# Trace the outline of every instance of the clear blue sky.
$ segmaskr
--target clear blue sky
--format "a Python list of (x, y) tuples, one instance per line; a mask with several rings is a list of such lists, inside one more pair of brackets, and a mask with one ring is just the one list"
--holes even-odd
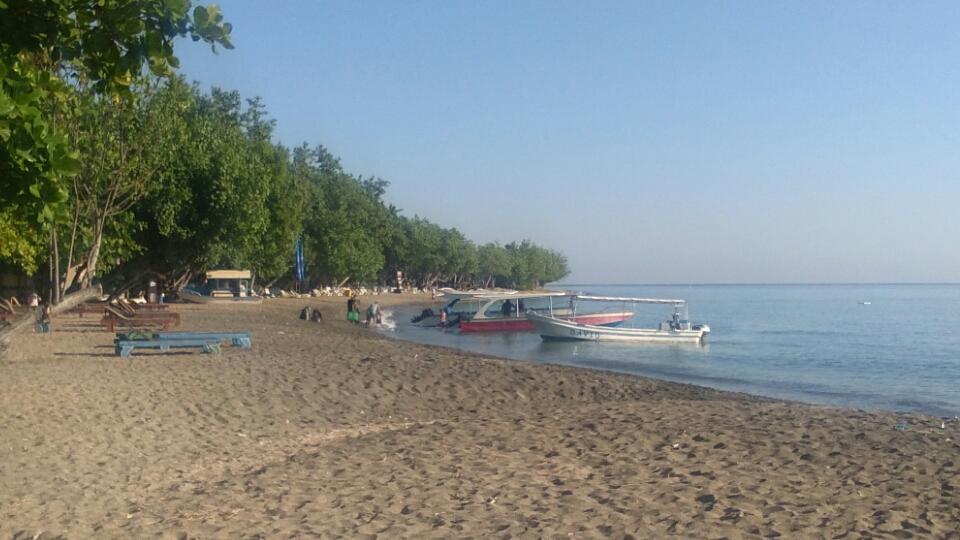
[(630, 283), (741, 282), (960, 281), (960, 3), (954, 2), (440, 2), (219, 2), (234, 34), (235, 50), (211, 54), (208, 47), (178, 41), (183, 73), (206, 88), (215, 85), (262, 98), (278, 123), (277, 138), (286, 145), (323, 144), (339, 157), (348, 171), (390, 180), (387, 198), (409, 215), (418, 214), (445, 226), (455, 226), (478, 243), (528, 238), (567, 254), (573, 272), (567, 282)]

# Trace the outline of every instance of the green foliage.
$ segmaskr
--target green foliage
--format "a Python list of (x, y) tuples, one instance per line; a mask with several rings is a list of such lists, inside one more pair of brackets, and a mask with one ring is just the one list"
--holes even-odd
[(512, 282), (513, 270), (513, 262), (510, 253), (502, 246), (496, 243), (489, 243), (482, 246), (478, 249), (478, 272), (481, 277), (486, 280), (488, 286), (498, 284), (505, 285)]
[(253, 138), (241, 122), (243, 113), (237, 93), (215, 91), (208, 97), (179, 79), (173, 79), (163, 90), (161, 97), (175, 113), (166, 119), (172, 127), (156, 143), (166, 157), (158, 174), (159, 181), (153, 185), (136, 212), (150, 224), (140, 239), (153, 257), (153, 265), (166, 271), (229, 267), (269, 266), (268, 271), (277, 272), (277, 265), (270, 257), (279, 257), (281, 249), (292, 249), (295, 232), (276, 230), (283, 227), (292, 228), (297, 215), (295, 202), (296, 195), (285, 175), (285, 153), (262, 138), (264, 126), (258, 121), (255, 126), (260, 135)]
[(511, 276), (513, 285), (522, 288), (535, 288), (547, 283), (561, 279), (569, 273), (565, 257), (554, 251), (539, 246), (528, 240), (519, 243), (513, 242), (504, 247), (509, 254), (512, 262), (512, 272)]
[(295, 169), (306, 188), (308, 204), (304, 225), (307, 236), (306, 258), (313, 276), (323, 281), (334, 282), (349, 278), (359, 282), (371, 282), (382, 269), (385, 261), (382, 241), (378, 234), (386, 225), (387, 221), (377, 194), (376, 186), (385, 187), (385, 183), (367, 182), (344, 173), (336, 159), (322, 146), (312, 150), (302, 146), (295, 153)]
[(458, 276), (466, 276), (475, 274), (479, 267), (476, 246), (456, 229), (445, 229), (441, 235), (440, 258), (442, 262), (440, 272), (446, 276), (452, 276), (456, 282)]
[(21, 268), (28, 275), (32, 275), (38, 270), (39, 252), (38, 247), (41, 243), (37, 229), (31, 226), (30, 222), (25, 220), (20, 213), (11, 208), (0, 208), (0, 259)]
[(274, 126), (259, 98), (244, 102), (238, 93), (214, 89), (208, 95), (170, 74), (180, 64), (173, 52), (173, 39), (183, 36), (231, 49), (230, 29), (216, 5), (194, 6), (190, 0), (0, 0), (0, 259), (32, 273), (53, 256), (44, 250), (60, 237), (60, 268), (86, 269), (87, 280), (106, 271), (127, 278), (145, 271), (167, 277), (217, 267), (249, 267), (267, 281), (290, 274), (295, 239), (305, 233), (308, 274), (313, 285), (336, 283), (349, 278), (353, 283), (392, 282), (397, 270), (422, 286), (443, 283), (459, 286), (480, 283), (528, 287), (559, 279), (567, 273), (564, 256), (529, 242), (477, 246), (455, 228), (445, 228), (417, 216), (409, 218), (384, 201), (389, 184), (381, 178), (355, 176), (345, 171), (338, 158), (323, 146), (286, 149), (272, 142)]
[(42, 237), (41, 230), (49, 229), (52, 223), (67, 216), (71, 177), (81, 172), (81, 155), (54, 116), (69, 108), (74, 99), (77, 83), (89, 83), (99, 94), (131, 100), (135, 94), (130, 88), (145, 66), (157, 75), (166, 75), (179, 64), (173, 53), (173, 39), (186, 35), (231, 49), (230, 25), (224, 22), (217, 6), (197, 7), (190, 17), (190, 0), (102, 0), (95, 2), (80, 0), (3, 0), (0, 4), (0, 205), (16, 207), (18, 221), (31, 230), (17, 236), (19, 242)]
[(266, 203), (268, 221), (266, 233), (262, 236), (260, 245), (253, 255), (251, 267), (266, 279), (274, 279), (288, 273), (295, 240), (302, 228), (304, 202), (303, 189), (289, 173), (289, 154), (283, 147), (266, 146), (262, 144), (256, 150), (265, 154), (264, 158), (269, 160), (269, 173), (262, 180), (267, 183), (268, 193)]
[(558, 279), (567, 274), (566, 261), (561, 255), (527, 241), (509, 245), (509, 249), (496, 244), (489, 244), (479, 249), (457, 229), (447, 229), (418, 216), (405, 218), (396, 207), (386, 205), (382, 200), (388, 184), (382, 180), (351, 176), (343, 171), (339, 161), (321, 146), (314, 149), (303, 146), (295, 150), (291, 171), (305, 187), (304, 229), (306, 233), (308, 272), (316, 283), (335, 284), (346, 278), (359, 283), (369, 282), (377, 275), (383, 283), (392, 283), (397, 270), (403, 271), (408, 281), (427, 287), (439, 282), (457, 286), (486, 282), (513, 286), (530, 287)]

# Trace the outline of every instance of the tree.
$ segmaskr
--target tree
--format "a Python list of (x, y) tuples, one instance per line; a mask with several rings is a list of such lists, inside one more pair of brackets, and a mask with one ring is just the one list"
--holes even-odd
[(335, 283), (349, 279), (360, 283), (372, 281), (382, 269), (385, 261), (382, 244), (378, 234), (384, 229), (386, 221), (382, 205), (375, 190), (369, 188), (378, 184), (353, 177), (343, 172), (338, 161), (323, 146), (311, 150), (302, 146), (295, 151), (294, 168), (306, 186), (308, 201), (304, 226), (308, 241), (308, 259), (316, 278)]
[(442, 230), (439, 254), (442, 262), (438, 270), (440, 274), (456, 286), (467, 277), (476, 273), (478, 268), (477, 251), (475, 245), (456, 229)]
[(496, 243), (489, 243), (482, 246), (478, 249), (478, 272), (480, 279), (484, 282), (487, 287), (498, 285), (506, 285), (511, 282), (513, 270), (510, 254), (504, 247)]
[(162, 179), (149, 194), (141, 212), (154, 223), (147, 244), (164, 256), (166, 268), (202, 269), (220, 266), (249, 266), (268, 228), (269, 216), (266, 207), (270, 186), (262, 181), (271, 176), (271, 157), (255, 150), (264, 148), (258, 143), (252, 145), (240, 123), (240, 103), (235, 93), (213, 91), (210, 96), (204, 96), (181, 80), (174, 80), (168, 85), (171, 96), (184, 109), (180, 129), (172, 130), (170, 138), (164, 141), (165, 155)]
[[(217, 6), (198, 6), (190, 12), (191, 0), (104, 0), (97, 2), (78, 0), (0, 0), (0, 183), (0, 206), (16, 208), (16, 219), (0, 222), (0, 237), (20, 245), (43, 237), (57, 219), (67, 215), (66, 205), (71, 189), (70, 178), (80, 172), (81, 163), (77, 149), (56, 120), (54, 110), (71, 105), (78, 82), (88, 82), (97, 94), (128, 100), (133, 98), (132, 84), (146, 66), (156, 75), (166, 75), (179, 64), (173, 53), (173, 39), (189, 34), (193, 39), (232, 48), (229, 38), (231, 26), (224, 22)], [(27, 272), (36, 268), (19, 257), (11, 260)], [(10, 229), (13, 221), (30, 224), (29, 228)], [(55, 251), (56, 234), (50, 237)]]
[(443, 262), (442, 245), (444, 232), (442, 228), (426, 219), (416, 216), (408, 222), (408, 235), (410, 242), (409, 256), (410, 260), (409, 271), (410, 277), (422, 287), (430, 287), (441, 272)]
[(388, 217), (385, 230), (381, 238), (385, 256), (384, 269), (380, 277), (382, 283), (393, 283), (397, 271), (401, 271), (406, 275), (411, 264), (411, 242), (408, 234), (409, 226), (409, 219), (399, 213), (399, 209), (390, 204), (386, 209)]
[(140, 96), (137, 101), (113, 99), (96, 94), (92, 88), (78, 88), (76, 106), (69, 114), (68, 129), (75, 146), (84, 158), (78, 173), (72, 180), (72, 216), (69, 233), (70, 240), (67, 255), (65, 289), (75, 280), (87, 287), (98, 273), (106, 235), (108, 262), (127, 259), (139, 250), (133, 239), (133, 234), (140, 224), (129, 212), (155, 182), (167, 156), (158, 142), (166, 138), (166, 131), (175, 126), (176, 104), (157, 92), (160, 83), (157, 79), (145, 78), (130, 86)]
[(558, 280), (564, 277), (569, 273), (565, 257), (557, 252), (540, 247), (529, 240), (525, 240), (519, 243), (513, 242), (504, 246), (510, 257), (512, 269), (511, 279), (514, 286), (524, 288), (533, 288), (538, 287), (546, 283)]

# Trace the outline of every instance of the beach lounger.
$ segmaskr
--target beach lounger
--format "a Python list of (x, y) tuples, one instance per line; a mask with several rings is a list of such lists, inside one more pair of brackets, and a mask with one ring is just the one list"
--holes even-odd
[(117, 333), (116, 342), (125, 341), (175, 341), (198, 340), (216, 340), (221, 343), (230, 343), (235, 346), (247, 349), (251, 348), (252, 344), (251, 332), (127, 332), (125, 333)]
[(79, 318), (82, 318), (85, 313), (93, 313), (102, 314), (104, 313), (104, 309), (107, 304), (102, 302), (90, 302), (86, 303), (81, 303), (67, 311), (67, 313), (77, 313)]
[(140, 313), (162, 311), (169, 309), (169, 304), (151, 304), (147, 303), (143, 304), (135, 303), (125, 299), (121, 299), (117, 302), (129, 312), (134, 313)]
[(118, 340), (115, 346), (115, 353), (123, 358), (128, 358), (137, 349), (157, 349), (163, 352), (169, 351), (171, 349), (179, 349), (198, 348), (207, 353), (221, 354), (220, 339), (193, 339), (185, 340)]
[(107, 331), (114, 332), (117, 327), (134, 329), (139, 328), (151, 328), (160, 327), (165, 330), (180, 323), (179, 313), (157, 313), (130, 315), (119, 310), (113, 306), (105, 306), (105, 314), (100, 323), (107, 327)]
[(169, 304), (146, 304), (141, 308), (132, 307), (136, 304), (127, 304), (120, 301), (110, 304), (99, 302), (94, 302), (82, 303), (67, 311), (70, 313), (77, 313), (81, 319), (85, 313), (104, 313), (106, 307), (109, 305), (122, 312), (128, 315), (134, 316), (139, 315), (147, 315), (159, 311), (169, 309)]
[[(153, 316), (165, 316), (170, 312), (162, 312), (162, 311), (144, 307), (143, 308), (135, 307), (139, 305), (121, 299), (116, 303), (111, 305), (116, 309), (130, 316), (146, 317)], [(147, 306), (150, 304), (143, 304), (143, 306)]]

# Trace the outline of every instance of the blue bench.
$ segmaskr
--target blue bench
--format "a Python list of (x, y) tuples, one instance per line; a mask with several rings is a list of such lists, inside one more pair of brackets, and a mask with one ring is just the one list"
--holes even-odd
[(206, 339), (161, 340), (117, 340), (115, 348), (116, 354), (124, 358), (129, 358), (135, 349), (158, 349), (163, 352), (177, 348), (200, 348), (206, 353), (213, 353), (218, 354), (221, 352), (219, 339), (211, 339)]
[(144, 340), (163, 341), (206, 340), (215, 340), (219, 342), (227, 342), (239, 347), (247, 349), (251, 348), (252, 344), (251, 332), (128, 332), (126, 333), (117, 333), (115, 342), (124, 341), (140, 341)]

